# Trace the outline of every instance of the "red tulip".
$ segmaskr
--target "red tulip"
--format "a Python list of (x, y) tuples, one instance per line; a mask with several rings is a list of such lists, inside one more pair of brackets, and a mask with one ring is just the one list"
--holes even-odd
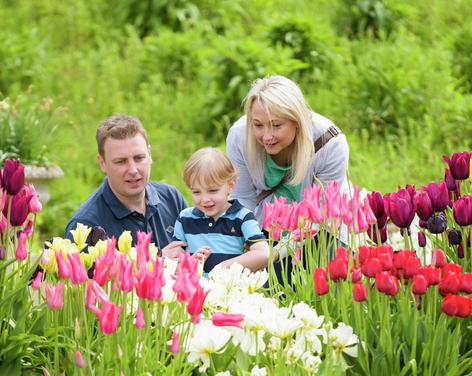
[(463, 273), (460, 278), (460, 291), (464, 292), (468, 294), (472, 294), (472, 273), (470, 272), (466, 273)]
[(200, 322), (200, 315), (202, 311), (204, 302), (209, 292), (209, 290), (205, 292), (203, 288), (199, 285), (198, 285), (195, 292), (192, 297), (188, 303), (187, 308), (188, 313), (192, 316), (192, 322), (196, 324)]
[(351, 270), (351, 278), (352, 282), (359, 282), (362, 278), (362, 273), (361, 269), (356, 267), (352, 267)]
[(438, 285), (440, 281), (441, 271), (442, 270), (431, 265), (430, 265), (428, 266), (421, 267), (419, 272), (427, 279), (428, 283), (428, 285)]
[(419, 258), (415, 256), (416, 257), (407, 257), (405, 261), (403, 267), (404, 274), (404, 278), (408, 279), (419, 273), (420, 265), (421, 267), (421, 262)]
[(117, 328), (118, 323), (121, 310), (121, 306), (115, 306), (112, 302), (108, 301), (103, 301), (101, 310), (98, 310), (97, 314), (99, 321), (99, 326), (102, 333), (106, 335), (110, 335), (114, 334)]
[(359, 281), (355, 283), (353, 289), (353, 299), (357, 302), (361, 302), (367, 299), (367, 290), (363, 282), (361, 281)]
[(394, 276), (388, 272), (382, 271), (384, 272), (377, 273), (376, 278), (376, 286), (379, 291), (391, 296), (395, 296), (398, 292), (399, 288), (398, 279)]
[(382, 271), (382, 265), (379, 259), (377, 258), (372, 258), (368, 260), (364, 262), (364, 263), (361, 267), (362, 273), (368, 277), (372, 278), (376, 276), (376, 274)]
[(414, 294), (419, 295), (423, 295), (425, 294), (428, 287), (428, 281), (422, 274), (418, 274), (413, 276), (412, 290)]
[(468, 178), (470, 174), (470, 162), (471, 154), (468, 152), (454, 152), (450, 160), (447, 156), (443, 155), (443, 160), (448, 163), (451, 174), (455, 179), (460, 180), (464, 180)]
[(448, 294), (454, 294), (458, 292), (460, 287), (460, 281), (459, 277), (455, 274), (451, 273), (448, 273), (439, 283), (439, 292), (442, 296), (446, 296)]
[(345, 260), (338, 258), (336, 258), (334, 259), (328, 263), (328, 269), (329, 275), (331, 280), (336, 281), (340, 279), (346, 280), (348, 269), (348, 264)]
[(49, 308), (55, 310), (59, 309), (63, 307), (63, 289), (64, 285), (60, 280), (55, 286), (49, 285), (51, 284), (46, 283), (45, 287), (47, 304)]
[(242, 323), (244, 320), (244, 315), (240, 314), (234, 314), (218, 312), (214, 314), (213, 313), (212, 320), (213, 325), (218, 326), (231, 326), (243, 329)]
[(433, 250), (432, 253), (432, 264), (436, 266), (437, 267), (441, 268), (445, 266), (447, 262), (446, 259), (444, 252), (441, 250)]
[(371, 258), (371, 254), (370, 249), (368, 246), (360, 246), (358, 250), (358, 257), (360, 265), (361, 265), (367, 260)]
[(19, 161), (15, 160), (6, 160), (4, 165), (3, 176), (3, 186), (9, 195), (13, 196), (20, 192), (24, 185), (25, 181), (24, 171), (24, 167)]
[(319, 267), (314, 270), (314, 282), (315, 290), (317, 295), (320, 296), (327, 294), (329, 291), (329, 285), (327, 279), (327, 273), (325, 268)]
[(455, 316), (465, 318), (469, 316), (471, 312), (472, 307), (472, 303), (470, 298), (465, 296), (450, 294), (446, 296), (441, 305), (441, 310), (445, 313), (450, 316)]

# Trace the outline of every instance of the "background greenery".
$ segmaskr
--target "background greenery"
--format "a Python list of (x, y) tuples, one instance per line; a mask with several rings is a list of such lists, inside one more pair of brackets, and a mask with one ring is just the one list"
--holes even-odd
[(273, 0), (172, 0), (58, 0), (26, 1), (0, 0), (0, 92), (3, 97), (26, 97), (33, 103), (40, 103), (46, 96), (52, 100), (52, 111), (58, 114), (45, 130), (31, 129), (39, 138), (49, 134), (47, 159), (58, 163), (65, 170), (65, 177), (51, 186), (52, 198), (41, 216), (40, 229), (43, 237), (61, 235), (67, 219), (80, 204), (100, 183), (103, 177), (96, 162), (95, 130), (100, 120), (116, 112), (138, 115), (148, 130), (153, 151), (152, 178), (177, 185), (188, 198), (181, 176), (183, 162), (196, 149), (204, 145), (223, 145), (227, 129), (242, 113), (241, 102), (255, 78), (274, 73), (288, 76), (300, 84), (314, 110), (332, 119), (347, 135), (351, 148), (350, 175), (353, 182), (370, 190), (389, 191), (407, 183), (422, 184), (443, 178), (436, 173), (445, 166), (440, 157), (453, 151), (472, 150), (472, 2), (468, 0)]

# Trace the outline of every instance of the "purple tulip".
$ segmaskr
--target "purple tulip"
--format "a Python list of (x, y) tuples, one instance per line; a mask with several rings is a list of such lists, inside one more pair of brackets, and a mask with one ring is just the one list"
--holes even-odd
[(462, 234), (459, 230), (453, 229), (448, 231), (448, 238), (449, 244), (454, 245), (456, 245), (461, 244), (462, 240)]
[(445, 182), (443, 180), (441, 183), (437, 183), (433, 182), (429, 183), (427, 187), (422, 187), (424, 191), (426, 191), (430, 198), (433, 208), (434, 212), (441, 212), (445, 210), (449, 203), (449, 193)]
[(426, 239), (425, 233), (421, 231), (419, 232), (418, 233), (418, 243), (420, 247), (425, 247), (427, 242)]
[(456, 181), (450, 172), (450, 170), (446, 168), (445, 171), (445, 175), (444, 180), (449, 191), (454, 191), (456, 187)]
[(419, 226), (424, 229), (428, 228), (427, 227), (427, 221), (420, 219), (419, 220)]
[(19, 226), (23, 225), (28, 216), (29, 210), (29, 203), (30, 197), (27, 197), (25, 191), (23, 191), (13, 197), (11, 206), (10, 221), (11, 226)]
[(467, 226), (472, 224), (472, 195), (467, 195), (460, 198), (453, 203), (453, 213), (454, 219), (457, 224), (461, 226)]
[(376, 218), (378, 219), (382, 218), (385, 214), (384, 207), (384, 201), (382, 196), (379, 192), (375, 192), (375, 191), (370, 194), (367, 195), (369, 203), (369, 205)]
[(416, 214), (417, 212), (419, 218), (425, 221), (426, 221), (430, 218), (433, 213), (433, 208), (430, 197), (429, 196), (427, 192), (423, 191), (418, 191), (415, 196), (414, 200), (416, 208)]
[(465, 152), (457, 152), (453, 153), (451, 160), (447, 156), (443, 155), (443, 160), (447, 162), (452, 176), (457, 180), (464, 180), (468, 178), (470, 174), (470, 163), (471, 153), (463, 151)]
[(464, 249), (463, 244), (459, 244), (457, 251), (458, 257), (459, 258), (461, 259), (464, 258)]
[(445, 231), (447, 227), (447, 221), (446, 216), (441, 211), (440, 213), (436, 213), (431, 216), (428, 220), (427, 225), (428, 230), (433, 234), (437, 234), (441, 233)]
[(12, 195), (16, 195), (23, 188), (25, 181), (24, 170), (24, 166), (20, 162), (16, 160), (6, 160), (5, 163), (3, 173), (3, 183), (2, 183), (8, 194)]
[(401, 228), (408, 228), (413, 220), (415, 213), (415, 205), (413, 200), (410, 194), (406, 189), (400, 188), (397, 192), (391, 193), (388, 200), (388, 212), (393, 223), (397, 226)]

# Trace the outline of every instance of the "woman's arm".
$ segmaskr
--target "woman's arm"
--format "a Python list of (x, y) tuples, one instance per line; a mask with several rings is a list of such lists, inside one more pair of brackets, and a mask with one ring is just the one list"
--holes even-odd
[(347, 179), (346, 177), (349, 158), (349, 147), (346, 138), (344, 134), (340, 134), (329, 141), (315, 154), (315, 164), (314, 172), (317, 179), (319, 179), (324, 188), (328, 182), (334, 180), (338, 182), (342, 186)]

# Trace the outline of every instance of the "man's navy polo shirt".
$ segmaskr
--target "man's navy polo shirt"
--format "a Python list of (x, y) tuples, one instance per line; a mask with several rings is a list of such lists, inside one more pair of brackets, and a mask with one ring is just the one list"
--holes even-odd
[(79, 222), (91, 227), (102, 226), (109, 238), (114, 235), (117, 239), (123, 231), (127, 230), (131, 231), (133, 238), (133, 244), (136, 244), (136, 231), (152, 232), (152, 240), (159, 248), (163, 248), (172, 241), (173, 226), (181, 210), (185, 209), (187, 205), (181, 193), (174, 187), (164, 183), (149, 182), (146, 187), (146, 199), (147, 203), (145, 216), (124, 206), (117, 198), (108, 184), (108, 178), (103, 183), (80, 207), (69, 221), (66, 227), (65, 236), (72, 239), (70, 231), (75, 229)]

